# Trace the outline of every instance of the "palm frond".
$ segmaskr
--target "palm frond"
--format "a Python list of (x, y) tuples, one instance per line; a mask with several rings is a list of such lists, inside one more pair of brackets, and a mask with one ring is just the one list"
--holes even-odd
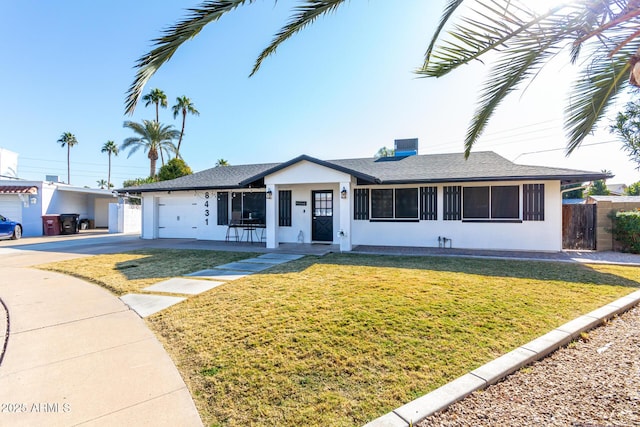
[(278, 47), (285, 41), (312, 23), (318, 18), (336, 10), (346, 0), (307, 0), (305, 5), (298, 6), (294, 8), (295, 13), (284, 27), (280, 29), (270, 44), (259, 55), (250, 74), (251, 77), (257, 72), (266, 58), (275, 53)]
[(519, 84), (525, 80), (534, 76), (540, 69), (548, 58), (557, 53), (559, 49), (557, 39), (552, 37), (541, 44), (539, 39), (535, 41), (520, 39), (517, 44), (513, 44), (510, 50), (505, 52), (490, 73), (480, 95), (479, 105), (469, 127), (465, 140), (465, 158), (469, 157), (472, 147), (482, 134), (492, 115), (507, 95), (517, 89)]
[(427, 77), (441, 77), (459, 66), (478, 59), (489, 52), (509, 49), (509, 45), (519, 38), (527, 37), (531, 38), (534, 34), (550, 32), (558, 28), (560, 23), (566, 21), (566, 10), (569, 6), (563, 4), (551, 9), (547, 12), (539, 15), (520, 5), (518, 1), (502, 0), (479, 0), (471, 18), (462, 18), (462, 23), (458, 25), (449, 33), (450, 39), (444, 41), (430, 52), (428, 60), (417, 73)]
[(427, 66), (430, 61), (431, 54), (438, 39), (443, 29), (459, 6), (465, 1), (463, 0), (449, 0), (449, 3), (445, 7), (443, 14), (440, 19), (439, 23), (435, 31), (431, 41), (424, 56), (425, 57), (423, 67), (424, 70)]
[(225, 14), (246, 3), (252, 3), (256, 0), (217, 0), (204, 2), (197, 8), (188, 9), (187, 17), (176, 24), (171, 26), (164, 31), (162, 36), (154, 40), (154, 48), (148, 53), (139, 58), (136, 63), (137, 72), (134, 81), (126, 93), (126, 114), (133, 114), (145, 85), (161, 66), (169, 60), (183, 43), (197, 35), (208, 24), (219, 19)]
[(572, 96), (565, 111), (567, 116), (565, 127), (568, 136), (567, 147), (567, 154), (573, 152), (594, 129), (616, 97), (628, 84), (628, 79), (630, 68), (629, 58), (635, 53), (640, 46), (640, 41), (635, 41), (627, 44), (610, 59), (606, 58), (609, 52), (603, 51), (593, 57), (590, 67), (585, 68), (580, 77), (574, 85), (571, 92)]

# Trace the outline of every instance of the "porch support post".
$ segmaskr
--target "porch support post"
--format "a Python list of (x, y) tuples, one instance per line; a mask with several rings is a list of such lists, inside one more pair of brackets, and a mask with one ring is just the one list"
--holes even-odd
[(266, 187), (267, 194), (271, 190), (271, 198), (266, 198), (266, 247), (272, 249), (277, 248), (279, 244), (277, 239), (278, 231), (277, 219), (278, 193), (277, 186), (269, 184)]
[[(351, 226), (351, 219), (352, 215), (351, 208), (353, 204), (352, 201), (352, 190), (350, 182), (340, 182), (339, 187), (339, 209), (340, 214), (339, 223), (338, 238), (341, 251), (352, 251)], [(344, 188), (346, 191), (346, 198), (343, 198), (341, 193)]]

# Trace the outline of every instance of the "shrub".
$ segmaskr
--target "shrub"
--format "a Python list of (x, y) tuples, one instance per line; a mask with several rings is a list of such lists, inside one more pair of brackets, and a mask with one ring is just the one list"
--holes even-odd
[(613, 225), (612, 233), (614, 237), (622, 246), (622, 251), (640, 254), (640, 210), (636, 210), (627, 212), (623, 211), (612, 213)]
[(173, 158), (167, 162), (167, 164), (161, 167), (158, 174), (158, 180), (161, 181), (171, 180), (183, 176), (192, 174), (192, 171), (188, 165), (182, 159), (178, 158)]

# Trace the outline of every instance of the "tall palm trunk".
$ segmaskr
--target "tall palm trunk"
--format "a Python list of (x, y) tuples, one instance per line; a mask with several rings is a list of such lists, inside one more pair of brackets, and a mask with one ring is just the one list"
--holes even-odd
[(107, 185), (107, 189), (110, 189), (111, 187), (110, 175), (111, 171), (111, 152), (109, 152), (108, 163), (108, 176)]
[(67, 156), (68, 174), (67, 184), (71, 185), (70, 172), (70, 151), (71, 145), (69, 144), (67, 144), (68, 151)]
[(182, 126), (176, 151), (176, 157), (179, 157), (179, 154), (181, 143), (183, 136), (185, 127), (186, 117), (186, 113), (187, 113), (186, 109), (182, 109)]
[(148, 157), (150, 161), (150, 177), (155, 178), (156, 174), (156, 164), (158, 157), (158, 153), (156, 149), (150, 149), (149, 152)]
[[(160, 101), (159, 100), (155, 103), (156, 107), (156, 123), (159, 124), (159, 105)], [(165, 165), (163, 153), (162, 149), (160, 149), (160, 156), (161, 162), (163, 166)], [(155, 157), (156, 157), (154, 161), (154, 168), (151, 176), (155, 176), (155, 161), (158, 157), (156, 152)]]

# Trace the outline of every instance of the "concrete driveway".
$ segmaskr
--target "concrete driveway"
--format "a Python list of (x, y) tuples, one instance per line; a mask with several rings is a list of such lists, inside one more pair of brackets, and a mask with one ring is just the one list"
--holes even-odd
[(0, 241), (0, 407), (0, 425), (25, 426), (41, 425), (54, 426), (86, 425), (201, 426), (201, 421), (186, 385), (166, 352), (142, 319), (117, 298), (102, 288), (68, 276), (28, 267), (42, 263), (142, 247), (146, 244), (136, 236), (95, 234), (26, 239), (16, 242)]

